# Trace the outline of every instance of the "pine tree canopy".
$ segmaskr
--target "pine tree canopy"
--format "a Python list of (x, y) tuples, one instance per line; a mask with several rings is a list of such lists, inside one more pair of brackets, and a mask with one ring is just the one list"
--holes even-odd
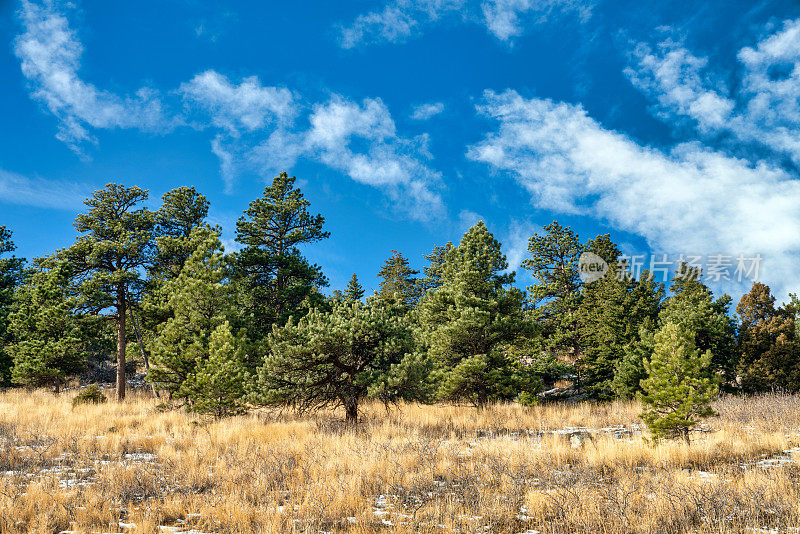
[(253, 201), (237, 223), (236, 240), (244, 247), (236, 256), (236, 279), (241, 289), (240, 294), (243, 307), (249, 315), (249, 336), (254, 339), (263, 339), (271, 332), (272, 324), (284, 324), (290, 316), (305, 314), (303, 302), (316, 296), (315, 289), (326, 286), (328, 282), (318, 266), (310, 264), (299, 251), (298, 246), (316, 242), (329, 237), (329, 233), (323, 230), (324, 218), (320, 215), (310, 215), (309, 210), (310, 202), (304, 198), (300, 190), (294, 187), (295, 179), (284, 172), (274, 179), (272, 185), (266, 188), (262, 197)]
[(148, 198), (148, 192), (136, 187), (128, 187), (111, 183), (84, 202), (89, 209), (87, 213), (78, 215), (75, 221), (75, 227), (81, 234), (74, 245), (64, 252), (64, 256), (71, 264), (80, 282), (81, 307), (98, 313), (110, 307), (114, 307), (117, 325), (117, 374), (116, 395), (118, 401), (124, 398), (126, 389), (126, 321), (129, 294), (137, 295), (143, 286), (140, 269), (151, 262), (153, 251), (154, 214), (145, 208), (134, 208)]
[(0, 224), (0, 386), (9, 385), (11, 381), (11, 368), (13, 364), (12, 359), (5, 348), (12, 340), (8, 330), (9, 322), (9, 314), (11, 313), (15, 290), (22, 281), (24, 260), (15, 256), (3, 257), (14, 251), (16, 247), (12, 240), (12, 232)]
[(25, 282), (15, 294), (14, 310), (9, 317), (10, 322), (9, 329), (15, 341), (6, 347), (13, 360), (12, 378), (15, 383), (31, 387), (49, 386), (58, 391), (68, 378), (85, 369), (85, 360), (78, 320), (75, 314), (77, 303), (71, 284), (72, 269), (68, 263), (53, 257), (37, 260), (35, 268), (30, 271)]
[(367, 398), (375, 398), (387, 402), (403, 399), (425, 399), (428, 394), (426, 387), (426, 359), (415, 353), (411, 330), (406, 320), (382, 301), (372, 300), (366, 305), (356, 301), (335, 301), (330, 312), (314, 309), (305, 317), (296, 322), (292, 319), (282, 328), (276, 326), (269, 340), (270, 352), (259, 371), (258, 382), (253, 397), (256, 402), (264, 404), (290, 404), (302, 410), (313, 409), (325, 406), (341, 406), (345, 408), (347, 420), (352, 423), (357, 422), (359, 402)]

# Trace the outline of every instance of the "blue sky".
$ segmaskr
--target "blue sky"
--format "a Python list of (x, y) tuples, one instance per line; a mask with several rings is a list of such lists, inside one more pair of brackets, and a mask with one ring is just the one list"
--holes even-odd
[[(225, 228), (225, 242), (232, 246), (236, 218), (281, 169), (296, 175), (314, 210), (324, 214), (332, 238), (305, 251), (331, 278), (331, 288), (342, 288), (354, 271), (370, 290), (377, 286), (375, 274), (392, 249), (403, 251), (419, 269), (432, 246), (457, 240), (468, 226), (482, 218), (503, 244), (513, 268), (522, 260), (528, 236), (555, 218), (573, 227), (585, 239), (609, 231), (627, 254), (662, 254), (729, 258), (763, 256), (759, 276), (781, 296), (800, 287), (800, 8), (796, 2), (547, 0), (424, 0), (201, 3), (193, 0), (140, 1), (134, 5), (96, 1), (0, 1), (0, 223), (13, 229), (20, 256), (33, 257), (70, 244), (76, 236), (71, 224), (85, 196), (110, 181), (149, 188), (154, 208), (165, 190), (193, 184), (212, 201), (212, 220)], [(713, 287), (740, 295), (749, 283), (711, 279)], [(521, 286), (531, 280), (520, 271)]]

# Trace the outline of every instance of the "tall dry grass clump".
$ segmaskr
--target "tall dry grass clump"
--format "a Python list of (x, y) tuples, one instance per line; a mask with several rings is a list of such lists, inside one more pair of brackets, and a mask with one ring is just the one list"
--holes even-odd
[(800, 399), (781, 395), (722, 399), (714, 406), (720, 416), (709, 421), (688, 446), (681, 442), (647, 443), (637, 416), (641, 407), (631, 402), (542, 405), (529, 408), (513, 404), (492, 406), (479, 411), (469, 407), (406, 405), (388, 411), (381, 405), (366, 406), (361, 423), (354, 428), (344, 424), (341, 414), (328, 412), (305, 416), (269, 411), (217, 421), (159, 408), (157, 399), (137, 395), (122, 403), (72, 405), (72, 395), (14, 391), (0, 394), (0, 532), (377, 532), (737, 532), (776, 528), (782, 533), (800, 525), (800, 465), (784, 452), (799, 445)]

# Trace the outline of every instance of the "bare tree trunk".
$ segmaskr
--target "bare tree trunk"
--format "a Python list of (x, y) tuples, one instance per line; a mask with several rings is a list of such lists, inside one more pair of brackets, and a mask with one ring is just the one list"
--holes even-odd
[[(131, 319), (137, 339), (140, 351), (144, 361), (146, 373), (149, 374), (150, 368), (149, 359), (145, 350), (142, 338), (135, 315), (135, 311), (133, 307), (130, 308), (131, 314)], [(151, 383), (151, 387), (152, 391), (156, 398), (160, 398), (159, 393), (154, 383)]]
[(116, 388), (116, 400), (120, 401), (124, 400), (126, 392), (126, 312), (127, 304), (124, 284), (117, 285), (117, 365)]
[(347, 399), (345, 403), (346, 417), (346, 423), (349, 425), (355, 425), (358, 420), (358, 399)]

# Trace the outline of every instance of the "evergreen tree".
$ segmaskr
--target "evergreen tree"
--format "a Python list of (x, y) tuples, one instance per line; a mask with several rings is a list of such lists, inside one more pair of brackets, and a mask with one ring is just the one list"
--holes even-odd
[(640, 328), (638, 338), (624, 347), (624, 352), (620, 360), (616, 363), (611, 387), (615, 396), (620, 398), (633, 399), (641, 392), (641, 382), (648, 376), (644, 365), (651, 357), (655, 347), (654, 343), (655, 321), (645, 320)]
[[(158, 326), (166, 322), (172, 315), (169, 303), (169, 291), (164, 288), (166, 283), (177, 278), (186, 262), (197, 246), (197, 241), (191, 238), (192, 230), (204, 225), (209, 232), (213, 230), (205, 223), (210, 203), (192, 187), (180, 187), (166, 192), (162, 197), (162, 205), (155, 213), (155, 252), (151, 263), (147, 268), (148, 275), (145, 292), (139, 305), (136, 301), (130, 303), (130, 310), (135, 327), (137, 336), (148, 349), (144, 352), (145, 363), (149, 370), (147, 352), (157, 334)], [(221, 228), (213, 228), (217, 233), (221, 233)], [(135, 309), (140, 306), (140, 313)]]
[(297, 247), (327, 238), (330, 234), (323, 230), (324, 218), (320, 215), (311, 215), (308, 210), (310, 203), (294, 185), (296, 178), (290, 177), (284, 172), (274, 179), (272, 185), (266, 188), (262, 197), (253, 201), (237, 223), (236, 240), (244, 246), (236, 257), (236, 281), (240, 291), (241, 305), (248, 318), (248, 334), (251, 339), (262, 340), (271, 332), (273, 324), (283, 325), (291, 315), (301, 316), (305, 313), (303, 302), (320, 297), (315, 288), (328, 285), (318, 266), (310, 264), (301, 254)]
[(738, 344), (740, 356), (739, 372), (743, 389), (748, 392), (765, 391), (776, 388), (794, 392), (800, 391), (800, 339), (797, 334), (794, 309), (791, 304), (785, 307), (775, 307), (775, 299), (767, 285), (755, 282), (749, 293), (743, 295), (736, 309), (741, 321)]
[(189, 398), (187, 383), (199, 365), (209, 357), (210, 334), (226, 322), (231, 313), (231, 300), (224, 282), (225, 276), (225, 259), (218, 234), (208, 227), (200, 226), (194, 229), (190, 237), (194, 251), (185, 264), (178, 277), (165, 283), (162, 290), (168, 297), (167, 301), (170, 318), (160, 326), (156, 337), (151, 345), (153, 363), (147, 378), (158, 388), (168, 391), (173, 398)]
[(388, 403), (400, 399), (425, 399), (428, 393), (426, 387), (427, 359), (415, 353), (411, 330), (404, 317), (388, 307), (383, 301), (372, 299), (366, 305), (356, 301), (334, 301), (330, 312), (314, 309), (298, 321), (292, 319), (283, 327), (275, 327), (269, 339), (270, 353), (259, 370), (257, 387), (252, 396), (255, 403), (271, 405), (291, 405), (302, 411), (331, 405), (344, 407), (348, 423), (357, 423), (359, 403), (366, 398), (376, 398)]
[(448, 254), (454, 247), (453, 243), (449, 242), (442, 246), (435, 246), (431, 254), (423, 256), (429, 261), (429, 265), (423, 268), (424, 276), (416, 281), (419, 288), (420, 299), (427, 291), (437, 288), (442, 285), (443, 281), (442, 274), (443, 265)]
[(604, 278), (584, 284), (583, 293), (579, 306), (579, 331), (581, 339), (581, 356), (578, 362), (582, 380), (581, 385), (588, 391), (601, 398), (612, 397), (615, 393), (614, 379), (617, 368), (628, 354), (625, 370), (626, 377), (630, 378), (629, 373), (643, 368), (640, 363), (633, 360), (639, 352), (631, 346), (639, 341), (643, 323), (653, 324), (657, 318), (664, 292), (663, 285), (654, 281), (646, 270), (639, 280), (634, 280), (630, 275), (624, 262), (619, 262), (620, 252), (607, 233), (587, 243), (585, 250), (595, 253), (607, 262), (609, 269)]
[(75, 222), (76, 230), (82, 234), (74, 245), (66, 251), (65, 256), (73, 265), (75, 274), (81, 279), (80, 290), (84, 307), (97, 313), (113, 307), (117, 328), (117, 360), (116, 399), (123, 400), (126, 390), (126, 320), (129, 303), (129, 294), (137, 294), (144, 284), (139, 271), (150, 262), (152, 255), (152, 234), (154, 222), (153, 213), (144, 208), (134, 209), (136, 205), (148, 199), (148, 192), (134, 186), (129, 188), (118, 184), (108, 184), (103, 190), (97, 191), (85, 203), (89, 208), (88, 213), (78, 215)]
[(15, 289), (22, 281), (24, 260), (14, 256), (2, 257), (13, 252), (16, 248), (12, 240), (12, 232), (0, 224), (0, 387), (11, 384), (11, 370), (13, 361), (6, 348), (11, 341), (11, 336), (8, 330), (9, 322), (9, 314), (11, 313)]
[(655, 439), (681, 437), (688, 443), (690, 430), (698, 423), (700, 418), (715, 414), (710, 405), (718, 390), (718, 377), (710, 371), (712, 356), (710, 350), (703, 353), (695, 346), (694, 333), (679, 324), (668, 322), (656, 332), (654, 351), (650, 361), (645, 364), (647, 378), (640, 383), (644, 392), (641, 398), (645, 406), (642, 417)]
[(53, 257), (37, 260), (26, 281), (16, 292), (14, 310), (10, 315), (9, 329), (15, 341), (7, 347), (14, 361), (12, 376), (15, 383), (31, 387), (53, 387), (57, 393), (67, 379), (85, 369), (85, 357), (82, 349), (78, 319), (75, 315), (77, 301), (70, 288), (71, 269), (68, 264)]
[(421, 286), (416, 276), (420, 272), (410, 268), (409, 262), (400, 252), (393, 250), (391, 256), (386, 261), (378, 274), (381, 280), (377, 294), (380, 298), (387, 299), (394, 298), (398, 296), (401, 302), (409, 309), (413, 308), (419, 299)]
[(659, 315), (659, 327), (671, 321), (685, 330), (694, 332), (696, 347), (702, 352), (710, 351), (713, 355), (711, 366), (713, 370), (723, 376), (725, 384), (732, 385), (735, 381), (737, 363), (736, 344), (736, 324), (729, 314), (731, 299), (727, 294), (715, 299), (710, 289), (701, 282), (701, 269), (693, 268), (684, 263), (679, 268), (670, 287), (671, 296), (665, 301), (663, 308)]
[(360, 301), (364, 295), (364, 290), (358, 280), (356, 274), (353, 274), (343, 294), (343, 298), (353, 301)]
[[(209, 203), (205, 196), (197, 192), (194, 187), (180, 187), (166, 192), (162, 197), (162, 205), (155, 213), (155, 225), (154, 232), (156, 247), (156, 252), (152, 262), (148, 267), (149, 278), (154, 281), (165, 281), (176, 278), (181, 271), (185, 263), (194, 251), (192, 242), (190, 238), (192, 231), (197, 227), (205, 224), (209, 208)], [(219, 234), (221, 229), (216, 229)]]
[(242, 343), (233, 336), (228, 323), (224, 322), (211, 333), (208, 345), (208, 356), (200, 359), (197, 363), (197, 368), (190, 376), (184, 387), (190, 405), (190, 410), (198, 413), (211, 414), (218, 418), (246, 413), (245, 397), (248, 378), (242, 353)]
[(435, 366), (440, 398), (450, 400), (466, 399), (481, 407), (491, 400), (513, 398), (519, 384), (520, 365), (509, 357), (504, 349), (525, 332), (522, 309), (523, 295), (518, 289), (505, 287), (513, 282), (513, 273), (504, 273), (508, 266), (499, 243), (481, 221), (465, 232), (459, 246), (449, 248), (441, 265), (440, 273), (441, 285), (428, 291), (419, 303), (418, 312), (421, 327), (418, 335), (421, 343), (426, 346)]
[(581, 282), (579, 274), (579, 256), (584, 251), (578, 237), (569, 227), (563, 227), (555, 221), (544, 227), (546, 233), (542, 235), (536, 234), (529, 239), (528, 252), (531, 257), (523, 261), (522, 267), (529, 270), (536, 283), (527, 288), (533, 308), (531, 314), (533, 319), (541, 324), (545, 343), (544, 349), (553, 354), (575, 362), (581, 355), (581, 349), (579, 319), (579, 310), (581, 294)]

